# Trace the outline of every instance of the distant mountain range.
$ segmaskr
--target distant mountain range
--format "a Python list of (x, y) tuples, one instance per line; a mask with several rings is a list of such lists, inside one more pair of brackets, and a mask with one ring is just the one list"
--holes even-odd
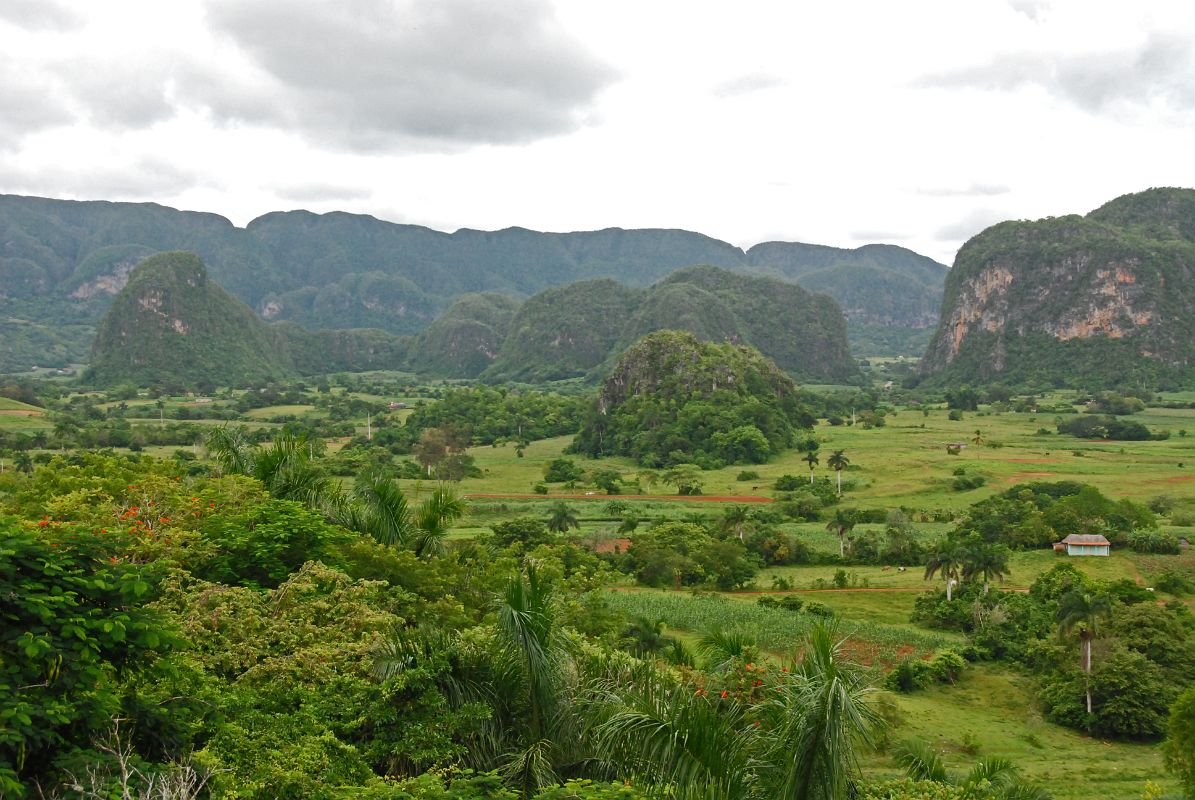
[(941, 320), (920, 368), (929, 381), (944, 385), (959, 382), (1091, 387), (1180, 385), (1195, 382), (1195, 190), (1160, 188), (1123, 196), (1085, 215), (999, 223), (974, 237), (962, 247), (947, 281)]
[(530, 382), (605, 375), (621, 353), (648, 332), (681, 329), (703, 340), (755, 346), (791, 376), (820, 383), (851, 381), (859, 375), (847, 345), (844, 316), (832, 299), (771, 278), (735, 274), (712, 266), (680, 270), (648, 289), (632, 289), (608, 279), (582, 281), (541, 292), (522, 303), (497, 293), (462, 296), (442, 317), (418, 335), (396, 335), (376, 329), (307, 330), (290, 321), (267, 323), (213, 280), (197, 255), (186, 251), (153, 255), (133, 268), (102, 320), (91, 351), (88, 379), (100, 384), (164, 384), (181, 387), (243, 385), (300, 375), (374, 369), (407, 369), (435, 376)]
[[(281, 212), (264, 215), (242, 229), (214, 214), (187, 212), (152, 204), (71, 201), (0, 195), (0, 338), (0, 371), (25, 368), (34, 363), (55, 366), (84, 358), (99, 320), (138, 262), (159, 251), (194, 250), (207, 265), (213, 279), (268, 321), (291, 321), (310, 329), (378, 328), (396, 334), (419, 334), (466, 294), (495, 293), (521, 298), (581, 280), (610, 278), (632, 289), (650, 286), (680, 268), (700, 264), (720, 266), (740, 274), (766, 275), (796, 283), (838, 299), (854, 332), (896, 343), (934, 327), (947, 267), (912, 251), (891, 245), (869, 245), (852, 250), (797, 243), (770, 242), (744, 250), (701, 234), (678, 230), (608, 230), (572, 233), (541, 233), (519, 228), (490, 232), (465, 230), (449, 233), (344, 213)], [(479, 303), (509, 308), (511, 302), (488, 296)]]

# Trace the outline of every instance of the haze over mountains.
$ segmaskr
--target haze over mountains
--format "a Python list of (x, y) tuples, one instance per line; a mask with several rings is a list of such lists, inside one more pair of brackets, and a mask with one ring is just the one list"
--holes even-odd
[(631, 288), (649, 286), (681, 267), (707, 263), (737, 272), (772, 275), (836, 297), (854, 329), (880, 328), (901, 337), (933, 326), (947, 267), (908, 250), (890, 245), (870, 245), (852, 250), (796, 243), (768, 242), (745, 250), (701, 234), (678, 230), (608, 230), (572, 233), (542, 233), (516, 228), (492, 232), (461, 230), (451, 234), (344, 213), (318, 215), (300, 211), (266, 214), (241, 230), (219, 215), (176, 210), (152, 204), (68, 201), (0, 195), (0, 331), (10, 343), (0, 370), (77, 360), (85, 354), (96, 323), (137, 262), (156, 252), (191, 249), (202, 257), (214, 280), (269, 321), (290, 320), (310, 329), (375, 327), (397, 334), (421, 332), (465, 293), (494, 292), (523, 297), (551, 287), (591, 278), (611, 278)]

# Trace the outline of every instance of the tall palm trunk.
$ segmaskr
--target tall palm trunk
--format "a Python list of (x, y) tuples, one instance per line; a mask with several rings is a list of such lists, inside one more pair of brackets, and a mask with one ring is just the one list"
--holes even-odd
[(1093, 707), (1090, 680), (1091, 672), (1091, 638), (1089, 637), (1084, 639), (1084, 668), (1086, 675), (1085, 682), (1087, 712), (1090, 716), (1093, 712)]

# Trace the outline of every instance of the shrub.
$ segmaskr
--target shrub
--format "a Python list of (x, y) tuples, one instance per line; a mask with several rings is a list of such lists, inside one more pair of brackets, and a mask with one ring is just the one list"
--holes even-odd
[(802, 479), (796, 476), (786, 474), (779, 477), (774, 484), (775, 491), (796, 491), (808, 485), (808, 480), (802, 481)]
[(834, 613), (833, 609), (819, 602), (812, 601), (805, 604), (804, 609), (805, 613), (826, 618), (834, 617)]
[(1131, 549), (1140, 553), (1169, 554), (1178, 554), (1180, 550), (1178, 539), (1172, 534), (1158, 530), (1142, 530), (1132, 532), (1128, 538), (1128, 544)]
[(745, 470), (739, 473), (736, 478), (737, 481), (742, 482), (755, 480), (759, 480), (761, 476), (757, 471)]
[(1195, 591), (1195, 582), (1185, 575), (1173, 570), (1166, 570), (1153, 579), (1153, 585), (1155, 589), (1180, 597)]

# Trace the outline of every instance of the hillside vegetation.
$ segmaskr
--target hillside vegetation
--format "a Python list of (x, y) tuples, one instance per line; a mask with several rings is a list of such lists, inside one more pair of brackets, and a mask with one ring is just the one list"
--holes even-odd
[(102, 320), (92, 350), (87, 379), (101, 386), (121, 383), (174, 385), (182, 387), (242, 385), (330, 371), (392, 368), (406, 359), (408, 339), (372, 330), (330, 330), (311, 332), (289, 322), (270, 326), (255, 315), (250, 308), (212, 281), (202, 261), (194, 253), (174, 252), (157, 255), (140, 262)]
[[(375, 327), (397, 334), (415, 334), (429, 327), (456, 299), (471, 293), (494, 292), (520, 297), (581, 280), (609, 278), (631, 287), (645, 287), (681, 268), (697, 264), (715, 264), (739, 273), (764, 273), (816, 287), (841, 300), (853, 325), (878, 325), (904, 332), (932, 325), (947, 268), (901, 247), (871, 245), (852, 250), (794, 243), (767, 243), (746, 251), (695, 232), (656, 229), (544, 233), (517, 228), (495, 231), (460, 230), (452, 234), (345, 213), (314, 214), (304, 211), (266, 214), (241, 230), (219, 215), (180, 211), (152, 204), (68, 201), (0, 195), (0, 234), (6, 246), (0, 260), (0, 327), (10, 345), (0, 356), (0, 370), (26, 369), (34, 364), (62, 367), (86, 354), (96, 324), (139, 260), (161, 251), (194, 250), (210, 268), (213, 279), (269, 321), (289, 320), (310, 329)], [(866, 279), (880, 269), (887, 287), (871, 298)], [(457, 330), (465, 342), (478, 334)], [(873, 271), (864, 275), (851, 272), (862, 266)]]
[(760, 463), (793, 445), (798, 430), (812, 425), (813, 420), (799, 398), (795, 384), (770, 361), (752, 348), (701, 342), (690, 333), (663, 331), (648, 335), (625, 352), (603, 386), (572, 449), (591, 456), (626, 455), (649, 467), (692, 463), (709, 469), (737, 463)]
[(630, 289), (611, 280), (583, 281), (541, 293), (521, 305), (509, 296), (490, 293), (463, 296), (439, 321), (417, 336), (397, 336), (378, 329), (309, 331), (292, 322), (265, 323), (240, 301), (217, 286), (196, 254), (179, 252), (153, 256), (137, 266), (103, 320), (93, 348), (88, 379), (104, 386), (123, 382), (185, 386), (247, 385), (284, 377), (347, 370), (405, 369), (450, 378), (485, 376), (486, 380), (535, 382), (606, 374), (619, 353), (646, 332), (674, 328), (689, 330), (702, 339), (754, 344), (792, 375), (827, 382), (850, 380), (858, 375), (846, 342), (844, 317), (831, 299), (773, 279), (741, 276), (711, 267), (685, 269), (647, 290)]
[(713, 266), (682, 269), (646, 290), (633, 290), (608, 280), (578, 282), (531, 297), (519, 310), (496, 361), (481, 375), (490, 380), (547, 380), (608, 373), (619, 354), (644, 335), (659, 330), (685, 330), (704, 341), (737, 343), (754, 346), (792, 376), (829, 383), (848, 381), (857, 375), (847, 344), (845, 320), (834, 302), (823, 295), (815, 295), (798, 286), (770, 278), (741, 276)]
[(923, 360), (921, 370), (937, 384), (963, 381), (1020, 383), (1098, 388), (1127, 384), (1163, 385), (1191, 382), (1195, 371), (1195, 190), (1153, 189), (1117, 199), (1087, 215), (1050, 218), (1033, 222), (1006, 222), (987, 229), (964, 245), (947, 280), (941, 322)]

